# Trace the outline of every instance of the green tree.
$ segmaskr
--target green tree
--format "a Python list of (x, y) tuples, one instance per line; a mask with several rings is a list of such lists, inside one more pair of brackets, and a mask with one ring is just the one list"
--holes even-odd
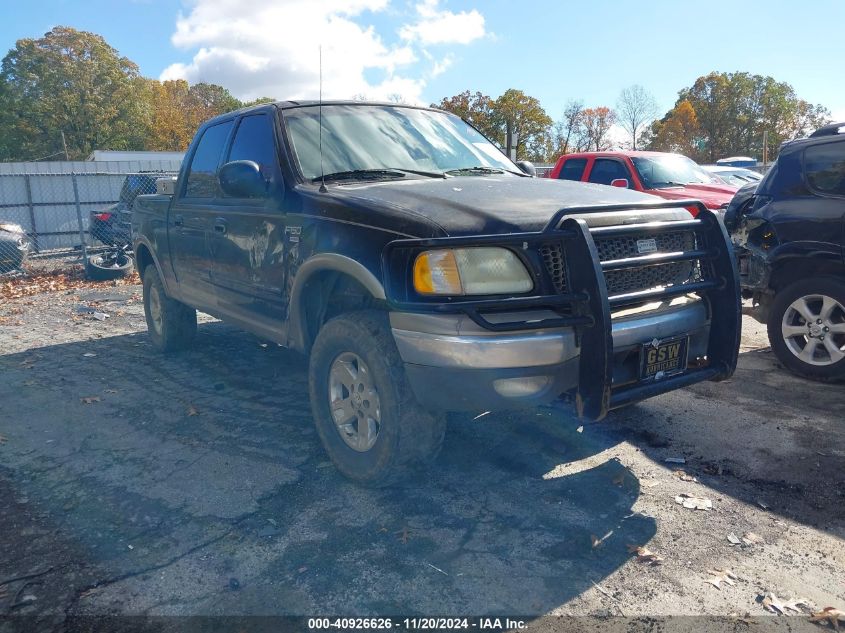
[(546, 113), (536, 98), (526, 95), (522, 90), (508, 89), (493, 104), (494, 119), (498, 129), (496, 140), (502, 147), (506, 146), (506, 132), (510, 123), (510, 129), (517, 135), (516, 154), (518, 160), (526, 159), (534, 161), (540, 161), (545, 160), (547, 151), (549, 128), (552, 124), (552, 120)]
[(653, 122), (649, 129), (651, 134), (645, 137), (641, 136), (640, 143), (652, 150), (679, 153), (683, 154), (695, 160), (701, 160), (703, 143), (701, 129), (694, 109), (688, 100), (682, 100), (659, 121)]
[[(768, 76), (754, 75), (746, 72), (724, 73), (713, 72), (696, 79), (692, 86), (682, 89), (673, 111), (685, 100), (691, 106), (698, 124), (696, 134), (701, 143), (693, 143), (693, 139), (673, 139), (677, 146), (696, 146), (694, 158), (709, 163), (726, 156), (741, 154), (761, 158), (764, 132), (768, 135), (769, 148), (777, 149), (782, 142), (803, 136), (829, 120), (829, 112), (823, 106), (810, 104), (798, 98), (792, 86)], [(653, 133), (651, 143), (666, 143), (667, 136)], [(662, 124), (658, 123), (651, 131), (656, 133)], [(664, 118), (664, 123), (670, 119), (671, 110)]]
[(3, 159), (34, 159), (53, 154), (63, 154), (66, 142), (68, 158), (83, 159), (94, 149), (132, 149), (143, 145), (144, 134), (149, 121), (149, 102), (144, 98), (146, 85), (134, 63), (122, 56), (99, 35), (60, 26), (46, 33), (41, 39), (20, 39), (3, 59), (0, 69), (0, 98), (4, 111), (0, 133), (0, 149)]

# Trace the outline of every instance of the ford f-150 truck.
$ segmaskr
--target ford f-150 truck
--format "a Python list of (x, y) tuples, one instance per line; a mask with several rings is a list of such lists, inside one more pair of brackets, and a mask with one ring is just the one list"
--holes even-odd
[[(713, 213), (694, 200), (663, 201), (629, 190), (529, 177), (474, 128), (452, 114), (430, 108), (343, 102), (282, 102), (235, 111), (204, 123), (189, 148), (173, 193), (138, 197), (132, 219), (137, 266), (143, 280), (145, 317), (153, 344), (164, 351), (185, 348), (196, 334), (196, 309), (309, 355), (310, 396), (315, 423), (325, 449), (340, 471), (354, 480), (374, 484), (387, 482), (437, 454), (445, 434), (445, 410), (479, 411), (537, 405), (561, 399), (571, 402), (580, 416), (598, 420), (615, 408), (701, 381), (726, 379), (735, 371), (740, 331), (739, 288), (727, 235)], [(696, 219), (685, 209), (692, 204), (701, 210)]]

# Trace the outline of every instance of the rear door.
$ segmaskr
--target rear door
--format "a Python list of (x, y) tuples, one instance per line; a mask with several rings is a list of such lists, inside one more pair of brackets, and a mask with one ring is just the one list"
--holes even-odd
[(285, 215), (282, 209), (283, 189), (279, 159), (279, 149), (274, 114), (270, 111), (243, 116), (238, 122), (228, 154), (224, 162), (249, 160), (257, 163), (267, 184), (266, 196), (243, 198), (231, 197), (224, 192), (221, 206), (212, 221), (211, 248), (215, 264), (212, 273), (219, 311), (263, 329), (280, 330), (285, 318), (285, 287), (286, 271), (284, 263), (285, 229)]
[(233, 128), (233, 119), (209, 127), (204, 130), (196, 148), (190, 158), (191, 162), (185, 173), (185, 182), (180, 184), (180, 191), (170, 211), (168, 232), (171, 258), (181, 297), (186, 302), (197, 307), (212, 308), (217, 301), (211, 279), (212, 257), (209, 248), (209, 234), (222, 197), (217, 177), (217, 171)]
[(839, 247), (842, 254), (845, 259), (845, 140), (837, 140), (832, 142), (813, 145), (805, 149), (803, 159), (804, 175), (808, 188), (815, 195), (804, 201), (804, 208), (799, 211), (804, 218), (812, 218), (813, 222), (807, 222), (807, 226), (795, 231), (799, 237), (811, 240), (821, 235), (830, 235)]

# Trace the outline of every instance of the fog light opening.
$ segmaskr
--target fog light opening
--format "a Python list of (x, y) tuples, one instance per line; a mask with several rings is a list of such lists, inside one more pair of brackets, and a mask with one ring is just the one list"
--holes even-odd
[(498, 379), (493, 381), (493, 386), (496, 392), (503, 397), (512, 398), (520, 398), (533, 396), (539, 393), (548, 387), (551, 383), (551, 377), (547, 376), (532, 376), (530, 377), (523, 377)]

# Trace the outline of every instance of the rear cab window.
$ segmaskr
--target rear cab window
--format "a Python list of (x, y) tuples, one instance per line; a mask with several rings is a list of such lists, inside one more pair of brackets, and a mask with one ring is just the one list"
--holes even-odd
[(573, 158), (565, 160), (561, 168), (558, 178), (566, 180), (580, 181), (582, 179), (587, 163), (587, 158)]
[(812, 190), (823, 195), (845, 196), (845, 142), (837, 141), (808, 147), (804, 152), (804, 170), (807, 183)]
[(214, 198), (220, 196), (217, 174), (217, 170), (233, 125), (233, 121), (229, 120), (209, 127), (205, 130), (193, 155), (188, 172), (184, 193), (184, 198)]

